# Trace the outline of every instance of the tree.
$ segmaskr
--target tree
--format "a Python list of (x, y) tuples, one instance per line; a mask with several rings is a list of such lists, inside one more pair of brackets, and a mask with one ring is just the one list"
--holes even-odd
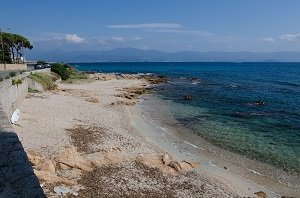
[[(27, 48), (31, 50), (33, 47), (28, 39), (23, 36), (17, 34), (7, 33), (3, 32), (3, 41), (5, 50), (3, 51), (7, 54), (5, 56), (5, 60), (9, 59), (7, 58), (9, 57), (11, 63), (11, 59), (14, 61), (19, 61), (22, 56), (23, 58), (22, 49)], [(8, 50), (10, 52), (7, 52), (7, 48)], [(8, 60), (7, 62), (9, 62)], [(8, 57), (7, 56), (8, 54)]]

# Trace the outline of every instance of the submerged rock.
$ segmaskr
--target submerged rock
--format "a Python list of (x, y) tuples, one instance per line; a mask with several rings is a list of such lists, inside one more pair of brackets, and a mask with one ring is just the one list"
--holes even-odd
[(192, 96), (190, 95), (188, 95), (183, 98), (186, 100), (192, 100)]
[(262, 100), (259, 100), (255, 102), (255, 105), (261, 106), (266, 104), (266, 102)]

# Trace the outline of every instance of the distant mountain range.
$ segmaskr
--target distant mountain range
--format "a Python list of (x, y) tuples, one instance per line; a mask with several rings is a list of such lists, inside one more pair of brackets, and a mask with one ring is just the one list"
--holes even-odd
[(174, 52), (166, 52), (154, 50), (144, 50), (133, 48), (118, 48), (113, 50), (103, 51), (82, 51), (64, 52), (59, 50), (44, 52), (29, 52), (26, 59), (35, 60), (59, 61), (68, 62), (281, 62), (279, 61), (287, 62), (300, 62), (300, 52), (194, 52), (190, 51)]

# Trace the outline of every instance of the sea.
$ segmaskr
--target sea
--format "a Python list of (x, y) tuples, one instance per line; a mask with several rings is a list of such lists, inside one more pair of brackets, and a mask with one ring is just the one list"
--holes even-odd
[(172, 115), (181, 125), (217, 147), (242, 155), (248, 158), (266, 163), (292, 173), (300, 174), (300, 63), (260, 62), (242, 63), (220, 62), (131, 62), (119, 63), (70, 63), (81, 71), (124, 73), (136, 74), (141, 73), (164, 75), (168, 77), (168, 82), (154, 87), (153, 96), (165, 102)]

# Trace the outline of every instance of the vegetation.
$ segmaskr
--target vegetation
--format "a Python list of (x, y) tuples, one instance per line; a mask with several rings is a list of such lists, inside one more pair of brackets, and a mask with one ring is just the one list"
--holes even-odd
[(28, 93), (38, 93), (41, 92), (37, 90), (32, 88), (28, 88)]
[(59, 63), (54, 63), (53, 65), (52, 63), (51, 70), (52, 72), (56, 73), (61, 76), (62, 80), (64, 80), (68, 79), (71, 73), (69, 67), (68, 68), (65, 64)]
[(51, 76), (51, 75), (44, 73), (35, 73), (30, 75), (29, 74), (29, 78), (38, 82), (41, 83), (45, 91), (46, 90), (53, 90), (57, 88), (57, 86), (54, 82), (54, 77)]
[(89, 77), (84, 73), (78, 71), (73, 67), (67, 64), (59, 63), (54, 63), (56, 64), (52, 64), (51, 71), (56, 73), (61, 76), (62, 80), (66, 81), (67, 82), (72, 83), (77, 80), (86, 79)]
[(17, 85), (17, 86), (23, 83), (23, 80), (21, 79), (12, 79), (12, 85)]
[(0, 82), (4, 81), (3, 80), (3, 77), (0, 77)]
[[(22, 49), (27, 48), (31, 50), (33, 47), (29, 40), (23, 36), (17, 34), (7, 33), (3, 32), (3, 39), (4, 47), (3, 45), (4, 51), (4, 56), (5, 62), (10, 63), (15, 62), (19, 62), (19, 60), (23, 57), (22, 50)], [(2, 62), (3, 59), (2, 54), (1, 52), (0, 54), (0, 61)], [(1, 47), (0, 49), (2, 49), (2, 45)]]
[(16, 72), (10, 72), (9, 75), (11, 77), (15, 77), (16, 76)]

